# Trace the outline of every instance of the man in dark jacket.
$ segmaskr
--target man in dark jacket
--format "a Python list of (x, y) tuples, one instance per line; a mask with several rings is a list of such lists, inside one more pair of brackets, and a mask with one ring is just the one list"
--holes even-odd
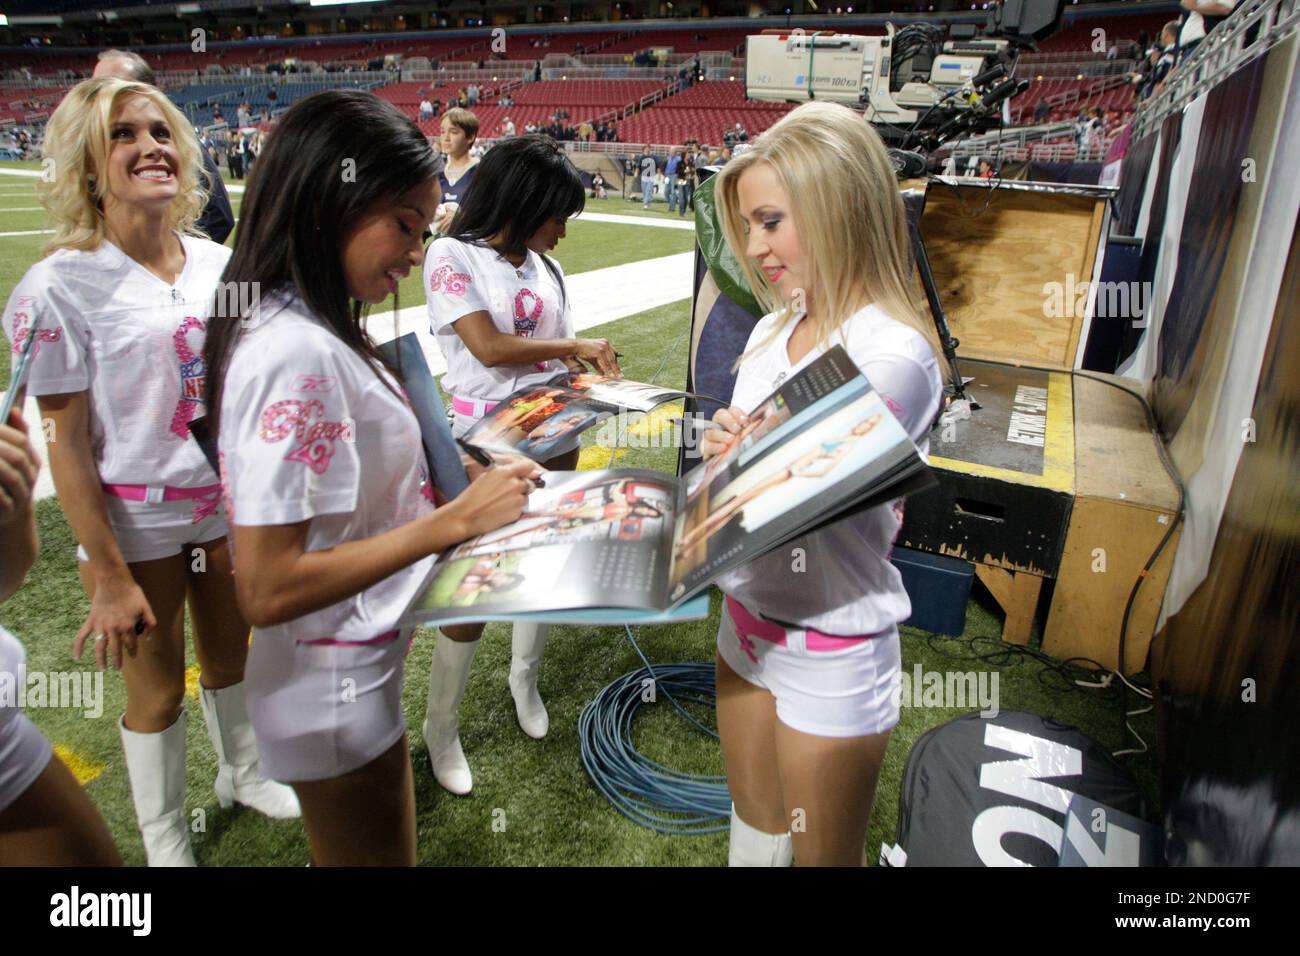
[[(225, 186), (215, 160), (207, 149), (200, 150), (208, 182), (209, 199), (196, 225), (215, 242), (224, 243), (234, 227), (235, 219)], [(114, 49), (100, 52), (93, 75), (96, 78), (108, 76), (155, 86), (153, 70), (144, 59), (134, 52)]]

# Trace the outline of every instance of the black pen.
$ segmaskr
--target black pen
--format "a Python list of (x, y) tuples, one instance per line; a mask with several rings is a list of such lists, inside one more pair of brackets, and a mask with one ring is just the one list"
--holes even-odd
[[(495, 462), (485, 451), (457, 437), (456, 442), (471, 458), (484, 467), (494, 467)], [(531, 479), (535, 488), (539, 489), (545, 487), (543, 479), (539, 477)]]
[(455, 438), (458, 444), (476, 463), (489, 468), (495, 464), (494, 460), (484, 451), (460, 438)]

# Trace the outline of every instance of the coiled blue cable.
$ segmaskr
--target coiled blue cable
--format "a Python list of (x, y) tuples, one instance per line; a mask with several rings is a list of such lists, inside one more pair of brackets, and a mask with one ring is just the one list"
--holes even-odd
[(731, 802), (725, 776), (688, 773), (664, 766), (637, 751), (632, 740), (633, 722), (644, 700), (645, 680), (653, 681), (654, 696), (661, 694), (699, 731), (717, 740), (717, 731), (697, 721), (677, 700), (712, 707), (717, 703), (713, 664), (663, 664), (652, 667), (639, 647), (630, 628), (625, 626), (629, 640), (645, 666), (610, 683), (584, 708), (578, 723), (581, 762), (592, 782), (620, 813), (639, 825), (663, 833), (694, 835), (718, 832), (729, 829)]

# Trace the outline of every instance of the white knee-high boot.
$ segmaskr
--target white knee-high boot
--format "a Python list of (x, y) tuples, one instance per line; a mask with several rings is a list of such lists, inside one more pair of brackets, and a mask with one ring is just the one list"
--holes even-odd
[(166, 730), (156, 733), (139, 733), (126, 729), (123, 718), (118, 721), (136, 813), (149, 866), (197, 866), (191, 848), (184, 805), (185, 787), (186, 712), (182, 709), (177, 719)]
[(430, 676), (429, 690), (423, 733), (428, 750), (433, 773), (439, 784), (452, 793), (459, 795), (468, 794), (472, 789), (472, 775), (461, 745), (458, 732), (458, 711), (467, 683), (470, 669), (479, 641), (467, 642), (454, 641), (439, 630), (436, 639)]
[(739, 817), (733, 803), (731, 813), (729, 855), (728, 866), (733, 867), (778, 867), (791, 866), (793, 859), (791, 833), (770, 834), (754, 828)]
[(527, 735), (535, 739), (544, 738), (549, 728), (549, 716), (537, 690), (538, 669), (550, 629), (550, 625), (531, 621), (519, 621), (514, 624), (512, 634), (512, 659), (509, 680), (509, 684), (516, 708), (517, 717), (521, 727)]
[(218, 757), (219, 772), (215, 782), (216, 796), (221, 807), (228, 808), (237, 802), (276, 819), (292, 819), (302, 816), (298, 801), (292, 788), (266, 779), (260, 774), (258, 749), (245, 701), (244, 682), (218, 689), (201, 688), (200, 702), (209, 738)]

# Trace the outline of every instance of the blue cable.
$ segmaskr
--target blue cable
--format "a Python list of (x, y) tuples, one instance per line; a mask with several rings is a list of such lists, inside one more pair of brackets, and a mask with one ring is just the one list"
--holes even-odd
[(580, 755), (584, 769), (596, 787), (622, 815), (642, 826), (663, 833), (694, 835), (720, 832), (729, 829), (731, 802), (725, 776), (687, 773), (663, 765), (638, 752), (632, 742), (633, 723), (643, 700), (646, 679), (652, 681), (656, 698), (661, 692), (697, 730), (717, 740), (717, 731), (701, 723), (681, 706), (677, 699), (713, 708), (717, 704), (713, 665), (709, 664), (663, 664), (652, 667), (635, 640), (630, 627), (624, 626), (629, 640), (645, 666), (611, 682), (584, 708), (578, 723)]

